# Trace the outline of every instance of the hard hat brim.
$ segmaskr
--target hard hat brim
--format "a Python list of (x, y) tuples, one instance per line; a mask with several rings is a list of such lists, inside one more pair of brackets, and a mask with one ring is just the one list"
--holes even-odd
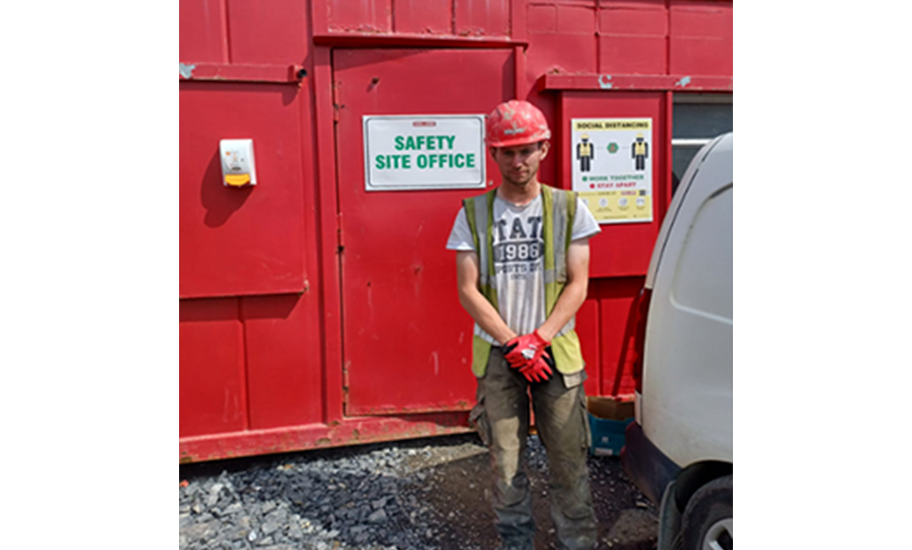
[(525, 137), (519, 137), (503, 140), (486, 140), (486, 145), (490, 147), (509, 147), (530, 144), (545, 141), (550, 141), (550, 131), (547, 136)]

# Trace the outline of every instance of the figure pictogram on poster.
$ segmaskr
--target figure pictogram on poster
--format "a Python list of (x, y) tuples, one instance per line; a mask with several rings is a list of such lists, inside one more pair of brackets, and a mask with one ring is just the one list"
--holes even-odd
[(653, 124), (651, 118), (602, 118), (598, 119), (571, 119), (572, 183), (573, 190), (578, 191), (581, 197), (600, 224), (651, 222), (653, 218), (652, 205), (652, 132)]
[(632, 144), (632, 156), (635, 160), (635, 168), (637, 171), (641, 171), (645, 170), (646, 163), (646, 159), (648, 156), (648, 146), (642, 133), (638, 133), (635, 140)]
[(588, 134), (582, 134), (581, 138), (581, 142), (577, 144), (576, 148), (577, 150), (576, 155), (580, 162), (580, 170), (583, 172), (589, 172), (591, 168), (591, 160), (594, 156), (594, 149), (591, 143), (588, 142)]

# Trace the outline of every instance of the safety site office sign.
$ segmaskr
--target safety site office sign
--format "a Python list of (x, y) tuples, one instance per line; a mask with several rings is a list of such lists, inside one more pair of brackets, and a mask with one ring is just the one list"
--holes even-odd
[(363, 116), (365, 178), (366, 191), (485, 188), (484, 121), (484, 115), (411, 115), (407, 116)]

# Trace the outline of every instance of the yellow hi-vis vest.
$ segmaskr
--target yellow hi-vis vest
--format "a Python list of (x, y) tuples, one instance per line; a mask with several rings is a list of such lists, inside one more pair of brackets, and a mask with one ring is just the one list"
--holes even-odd
[[(570, 244), (577, 203), (576, 193), (558, 189), (542, 184), (541, 189), (543, 208), (542, 232), (544, 243), (543, 247), (546, 316), (551, 314), (567, 282), (567, 253)], [(482, 195), (463, 200), (465, 211), (479, 261), (479, 292), (499, 311), (497, 293), (494, 286), (495, 270), (493, 259), (493, 208), (496, 189)], [(570, 329), (566, 333), (553, 339), (551, 346), (557, 370), (565, 374), (575, 373), (584, 368), (579, 339), (574, 329), (575, 317), (569, 321)], [(484, 376), (492, 344), (474, 334), (472, 370), (476, 377)]]

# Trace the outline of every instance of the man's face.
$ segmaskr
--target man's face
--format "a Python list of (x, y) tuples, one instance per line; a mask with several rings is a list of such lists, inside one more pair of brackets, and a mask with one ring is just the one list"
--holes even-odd
[(491, 147), (491, 153), (500, 170), (504, 182), (520, 186), (524, 186), (534, 179), (539, 169), (540, 163), (547, 155), (549, 147), (549, 142), (545, 141), (540, 143), (527, 144), (510, 147)]

